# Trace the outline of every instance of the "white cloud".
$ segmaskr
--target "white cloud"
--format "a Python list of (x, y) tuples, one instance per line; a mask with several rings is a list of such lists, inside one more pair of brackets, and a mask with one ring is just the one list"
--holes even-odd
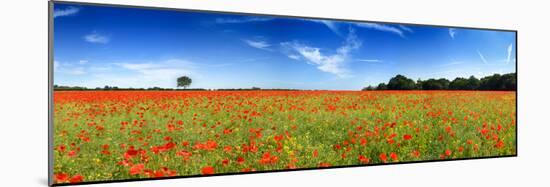
[(510, 63), (511, 62), (512, 48), (513, 47), (511, 43), (507, 48), (507, 54), (506, 63)]
[(221, 24), (238, 23), (256, 22), (268, 21), (273, 20), (273, 18), (265, 17), (247, 17), (245, 18), (218, 18), (214, 21), (217, 23)]
[(79, 12), (80, 10), (79, 8), (75, 7), (68, 7), (64, 9), (55, 9), (53, 15), (54, 19), (55, 18), (63, 16), (66, 16), (73, 15)]
[(102, 65), (100, 66), (92, 66), (87, 69), (90, 71), (96, 73), (102, 73), (110, 71), (113, 69), (111, 65)]
[(448, 31), (449, 34), (452, 39), (454, 39), (455, 36), (457, 32), (455, 28), (449, 28)]
[[(71, 63), (62, 63), (54, 60), (54, 67), (57, 66), (57, 69), (54, 73), (59, 76), (58, 81), (62, 81), (63, 77), (68, 76), (82, 76), (82, 78), (76, 79), (71, 79), (67, 82), (66, 77), (64, 82), (56, 82), (57, 84), (86, 86), (90, 88), (101, 87), (106, 85), (122, 87), (145, 88), (159, 86), (157, 87), (176, 88), (176, 78), (183, 75), (188, 75), (198, 79), (201, 75), (193, 73), (198, 67), (192, 62), (180, 59), (169, 59), (167, 60), (154, 61), (128, 62), (112, 63), (90, 64), (90, 63), (83, 65), (78, 61)], [(77, 80), (87, 80), (83, 82), (81, 81), (71, 82)]]
[(123, 87), (145, 88), (157, 86), (162, 87), (176, 87), (175, 81), (177, 77), (184, 75), (188, 75), (190, 76), (194, 74), (193, 69), (195, 69), (195, 65), (191, 62), (179, 59), (172, 59), (158, 62), (132, 63), (114, 63), (114, 65), (127, 70), (127, 73), (121, 73), (118, 71), (114, 73), (103, 73), (95, 75), (95, 80), (89, 84), (95, 86), (107, 85)]
[(54, 73), (57, 73), (69, 75), (82, 75), (86, 74), (86, 70), (81, 66), (77, 66), (73, 64), (63, 63), (57, 62), (59, 61), (54, 61), (53, 68), (54, 66)]
[(84, 36), (85, 41), (92, 43), (104, 44), (109, 43), (110, 39), (109, 37), (99, 34), (95, 32), (92, 33)]
[(323, 20), (309, 19), (305, 19), (305, 21), (309, 21), (322, 24), (324, 25), (333, 32), (339, 36), (341, 36), (342, 35), (339, 30), (337, 25), (336, 22), (328, 20)]
[(386, 32), (388, 32), (396, 34), (403, 38), (405, 37), (403, 30), (402, 30), (399, 28), (392, 26), (384, 24), (374, 23), (356, 23), (355, 25), (359, 27), (368, 28)]
[(54, 61), (54, 73), (58, 73), (72, 75), (83, 75), (87, 73), (85, 70), (85, 68), (77, 64), (67, 63), (62, 63), (58, 61)]
[(301, 59), (300, 56), (293, 54), (288, 55), (289, 58), (296, 60), (300, 60)]
[[(330, 73), (342, 78), (350, 77), (349, 71), (346, 67), (346, 62), (348, 58), (351, 51), (357, 49), (361, 46), (361, 42), (357, 38), (354, 33), (354, 31), (350, 29), (350, 33), (348, 35), (346, 40), (342, 46), (338, 48), (334, 54), (330, 55), (324, 54), (320, 48), (312, 47), (301, 44), (297, 42), (285, 42), (281, 43), (282, 46), (289, 48), (293, 50), (306, 60), (306, 63), (313, 65), (316, 65), (318, 69), (324, 72)], [(297, 54), (293, 54), (289, 56), (288, 54), (289, 58), (296, 59)]]
[(398, 25), (400, 29), (411, 33), (414, 33), (414, 31), (410, 28), (406, 26), (402, 25)]
[(376, 59), (357, 59), (357, 61), (366, 62), (384, 62), (382, 60)]
[(337, 34), (337, 35), (341, 35), (335, 22), (326, 20), (321, 20), (320, 22), (324, 24), (327, 27), (333, 32)]
[(67, 69), (66, 68), (65, 73), (72, 75), (82, 75), (86, 74), (86, 72), (83, 67), (76, 67), (74, 68)]
[(86, 60), (80, 60), (78, 63), (78, 64), (83, 65), (87, 64), (89, 62)]
[[(393, 33), (399, 35), (399, 36), (404, 38), (405, 36), (405, 32), (414, 33), (414, 32), (415, 31), (408, 27), (403, 25), (399, 25), (396, 27), (390, 25), (377, 23), (355, 23), (354, 25), (358, 27), (373, 29), (381, 31)], [(342, 36), (337, 24), (338, 22), (327, 20), (306, 19), (304, 20), (323, 24), (333, 32), (338, 35)]]
[(252, 47), (264, 50), (270, 50), (269, 48), (271, 45), (265, 41), (259, 40), (243, 40), (245, 43)]
[(126, 69), (138, 71), (142, 71), (150, 69), (152, 69), (160, 67), (158, 64), (150, 63), (117, 63), (115, 64)]
[(478, 50), (477, 52), (479, 56), (483, 63), (488, 64), (488, 63), (483, 54)]

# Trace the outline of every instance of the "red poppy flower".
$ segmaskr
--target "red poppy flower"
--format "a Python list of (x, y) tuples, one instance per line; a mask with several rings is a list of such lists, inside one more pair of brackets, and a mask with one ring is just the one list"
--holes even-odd
[(420, 152), (417, 150), (415, 150), (410, 154), (414, 157), (419, 157), (420, 156)]
[(364, 164), (368, 164), (370, 161), (370, 159), (362, 155), (360, 155), (358, 159), (359, 159), (360, 162)]
[(381, 153), (379, 156), (380, 160), (385, 163), (387, 162), (387, 157), (385, 153)]
[(405, 134), (403, 137), (404, 140), (408, 140), (412, 139), (412, 136), (408, 134)]
[(319, 167), (331, 167), (331, 164), (326, 162), (321, 162), (319, 165)]
[(202, 175), (210, 175), (215, 173), (215, 169), (211, 166), (205, 166), (207, 167), (203, 167), (201, 170)]
[(109, 155), (112, 153), (108, 150), (105, 149), (101, 151), (101, 154), (108, 155)]
[(60, 152), (64, 152), (66, 150), (66, 146), (65, 145), (62, 145), (58, 146), (57, 150)]
[(230, 146), (225, 146), (224, 149), (224, 151), (229, 153), (230, 151), (231, 153), (232, 147)]
[(251, 172), (256, 170), (253, 168), (244, 168), (240, 171), (243, 172)]
[(283, 139), (283, 135), (276, 135), (274, 138), (275, 141), (281, 141)]
[(125, 158), (128, 159), (133, 157), (137, 155), (138, 153), (138, 151), (133, 149), (134, 148), (127, 150), (124, 155)]
[(164, 177), (164, 173), (161, 171), (155, 171), (154, 173), (154, 177), (159, 178), (160, 177)]
[(178, 173), (174, 170), (171, 170), (166, 167), (162, 167), (161, 169), (162, 173), (166, 176), (176, 176), (177, 174)]
[(83, 176), (79, 175), (81, 174), (77, 174), (73, 176), (69, 179), (70, 184), (71, 183), (78, 183), (83, 181)]
[(55, 178), (57, 183), (65, 182), (69, 177), (69, 175), (65, 173), (57, 173), (56, 175), (55, 173)]
[(230, 162), (229, 159), (224, 159), (223, 161), (222, 159), (222, 164), (225, 166), (227, 166), (229, 163)]
[(237, 160), (238, 163), (241, 164), (245, 162), (245, 159), (242, 157), (238, 157)]
[(76, 155), (76, 151), (72, 150), (69, 152), (68, 153), (69, 158), (70, 157), (74, 157)]
[(500, 148), (499, 149), (503, 147), (504, 147), (504, 142), (501, 140), (499, 140), (495, 145), (494, 147), (496, 148)]
[(361, 138), (360, 140), (360, 144), (364, 146), (365, 145), (367, 144), (367, 139), (365, 138)]
[(391, 154), (390, 152), (390, 157), (391, 157), (393, 161), (398, 161), (398, 157), (396, 153), (392, 152)]
[(267, 152), (263, 154), (262, 157), (259, 162), (262, 164), (274, 164), (278, 161), (278, 157), (276, 156), (271, 156), (270, 152)]
[(170, 150), (176, 146), (177, 145), (173, 142), (169, 142), (165, 144), (164, 145), (161, 150), (162, 151), (166, 151)]
[(183, 146), (185, 147), (189, 145), (189, 142), (187, 141), (183, 141), (182, 143), (182, 147)]
[(452, 129), (451, 126), (447, 126), (445, 129), (445, 130), (447, 133), (451, 133)]
[(313, 157), (317, 157), (318, 155), (318, 150), (317, 149), (313, 151)]
[(143, 171), (144, 165), (145, 164), (139, 164), (132, 166), (129, 170), (131, 175), (136, 175), (140, 173), (141, 173), (142, 169)]
[(451, 156), (452, 152), (451, 150), (447, 149), (445, 151), (445, 155), (447, 156)]

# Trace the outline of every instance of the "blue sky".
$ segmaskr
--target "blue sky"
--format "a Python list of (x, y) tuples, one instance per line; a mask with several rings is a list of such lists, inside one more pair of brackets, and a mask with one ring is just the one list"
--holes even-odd
[(264, 88), (320, 89), (337, 90), (357, 90), (366, 86), (386, 82), (398, 73), (413, 79), (442, 78), (451, 79), (473, 75), (479, 78), (490, 74), (515, 72), (515, 33), (511, 32), (364, 22), (347, 22), (323, 20), (225, 14), (94, 6), (55, 3), (54, 11), (54, 84), (71, 86), (102, 87), (106, 85), (122, 87), (145, 88), (154, 86), (175, 88), (177, 76), (187, 75), (193, 79), (192, 88), (249, 88), (254, 86)]

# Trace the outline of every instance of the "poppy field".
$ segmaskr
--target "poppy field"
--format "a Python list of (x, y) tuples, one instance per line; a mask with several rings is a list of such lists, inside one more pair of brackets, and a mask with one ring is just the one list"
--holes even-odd
[(516, 93), (503, 91), (54, 91), (54, 183), (70, 183), (178, 176), (189, 176), (247, 172), (376, 164), (516, 155)]

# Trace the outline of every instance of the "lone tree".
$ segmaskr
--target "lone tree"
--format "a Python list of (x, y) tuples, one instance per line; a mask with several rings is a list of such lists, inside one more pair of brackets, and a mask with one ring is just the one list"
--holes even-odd
[(183, 87), (185, 89), (189, 86), (191, 85), (192, 81), (192, 79), (187, 76), (182, 76), (178, 78), (177, 79), (177, 87)]

